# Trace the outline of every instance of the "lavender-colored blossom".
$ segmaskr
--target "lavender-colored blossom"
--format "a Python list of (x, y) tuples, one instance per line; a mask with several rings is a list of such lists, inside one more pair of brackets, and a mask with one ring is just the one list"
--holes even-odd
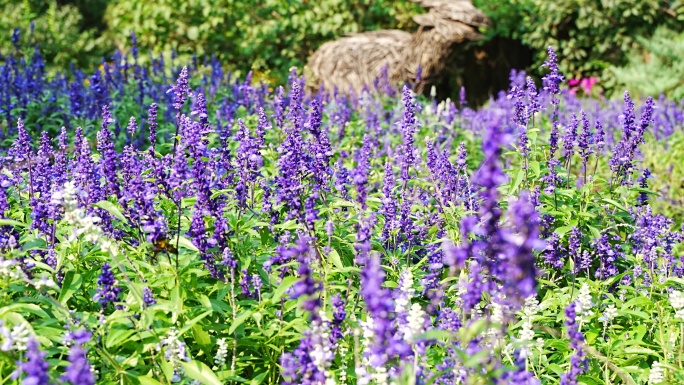
[(402, 91), (402, 100), (404, 104), (404, 113), (400, 125), (402, 137), (401, 158), (401, 172), (400, 177), (402, 181), (407, 181), (410, 179), (409, 172), (410, 167), (415, 164), (415, 155), (414, 136), (417, 128), (417, 124), (415, 116), (415, 111), (416, 107), (413, 100), (413, 96), (409, 88), (405, 84)]
[(574, 150), (575, 144), (577, 137), (577, 132), (579, 125), (579, 121), (574, 113), (571, 117), (570, 123), (566, 130), (565, 134), (563, 137), (563, 155), (566, 159), (566, 161), (570, 161), (570, 160), (574, 154)]
[[(647, 168), (645, 168), (642, 175), (638, 181), (640, 188), (644, 189), (648, 189), (648, 179), (651, 175), (651, 171)], [(640, 191), (637, 198), (637, 206), (643, 206), (647, 204), (649, 199), (647, 193), (643, 191)]]
[(305, 210), (304, 219), (306, 224), (309, 229), (315, 228), (315, 221), (319, 219), (319, 214), (318, 216), (319, 211), (316, 207), (319, 196), (318, 192), (314, 192), (307, 197), (305, 203), (304, 212)]
[(541, 111), (542, 107), (539, 100), (539, 95), (537, 91), (536, 85), (533, 79), (529, 75), (526, 79), (526, 92), (528, 101), (527, 110), (527, 121), (534, 117), (534, 114)]
[(605, 141), (605, 132), (601, 123), (597, 118), (595, 123), (595, 127), (594, 144), (596, 148), (596, 154), (602, 154), (606, 144)]
[(587, 115), (583, 109), (580, 113), (581, 128), (582, 129), (578, 136), (577, 144), (579, 149), (579, 153), (582, 159), (584, 171), (586, 176), (586, 170), (588, 159), (592, 151), (590, 144), (593, 140), (593, 136), (591, 131), (591, 127)]
[(362, 146), (355, 155), (355, 159), (357, 164), (351, 173), (352, 180), (357, 190), (357, 197), (356, 199), (364, 210), (366, 208), (367, 190), (368, 178), (370, 171), (370, 139), (369, 135), (364, 135)]
[(31, 144), (31, 139), (28, 132), (25, 127), (23, 121), (20, 117), (17, 122), (17, 137), (8, 151), (8, 155), (12, 158), (15, 163), (20, 164), (29, 161), (32, 155)]
[(49, 378), (50, 367), (49, 363), (45, 360), (46, 353), (40, 350), (40, 347), (38, 343), (34, 338), (30, 338), (27, 343), (27, 350), (25, 354), (25, 362), (18, 361), (16, 371), (12, 374), (12, 378), (16, 379), (22, 376), (22, 385), (50, 385), (50, 376)]
[(265, 136), (270, 127), (269, 121), (265, 111), (263, 107), (259, 107), (257, 112), (258, 116), (258, 123), (255, 132), (256, 145), (257, 145), (259, 149), (263, 148), (265, 144)]
[(372, 318), (372, 340), (370, 344), (370, 350), (366, 352), (371, 368), (382, 368), (390, 358), (397, 355), (404, 356), (410, 352), (410, 348), (404, 340), (398, 336), (396, 325), (393, 321), (394, 301), (390, 292), (382, 286), (385, 274), (380, 265), (380, 258), (376, 255), (369, 257), (366, 265), (361, 272), (361, 294), (366, 305), (368, 316)]
[(348, 195), (349, 171), (346, 167), (343, 162), (343, 156), (338, 159), (335, 175), (334, 186), (336, 191), (345, 199)]
[(395, 222), (397, 210), (395, 197), (393, 191), (395, 186), (394, 175), (391, 162), (386, 162), (385, 167), (385, 175), (383, 181), (383, 188), (382, 186), (383, 197), (381, 200), (382, 206), (381, 204), (380, 212), (384, 217), (384, 224), (382, 233), (382, 237), (385, 241), (389, 238), (391, 230), (396, 227)]
[(147, 306), (151, 306), (155, 304), (156, 300), (152, 291), (149, 287), (144, 287), (143, 290), (143, 301), (146, 307)]
[(527, 107), (524, 101), (525, 97), (525, 91), (523, 87), (513, 86), (509, 91), (507, 97), (509, 99), (514, 99), (515, 101), (513, 105), (513, 121), (517, 126), (526, 127), (528, 122), (528, 114), (526, 111)]
[(332, 297), (333, 315), (333, 319), (331, 327), (330, 341), (333, 346), (337, 346), (337, 342), (343, 337), (343, 332), (341, 328), (344, 321), (346, 319), (347, 313), (345, 309), (345, 302), (341, 298), (340, 294), (336, 294), (336, 295)]
[(258, 171), (263, 166), (263, 161), (259, 149), (259, 144), (251, 135), (249, 128), (245, 125), (242, 119), (238, 119), (238, 129), (234, 139), (239, 142), (239, 148), (236, 154), (235, 161), (235, 168), (238, 172), (238, 181), (235, 187), (237, 200), (242, 207), (246, 206), (249, 186), (256, 181)]
[(320, 283), (316, 282), (312, 275), (311, 266), (313, 263), (313, 251), (309, 245), (308, 240), (304, 237), (300, 237), (294, 247), (288, 250), (299, 263), (298, 272), (300, 279), (293, 287), (291, 296), (293, 299), (305, 297), (304, 305), (304, 309), (313, 313), (321, 306), (320, 298), (318, 297), (318, 293), (322, 287)]
[(527, 191), (523, 191), (520, 195), (519, 199), (510, 206), (508, 214), (515, 229), (515, 233), (505, 237), (513, 247), (508, 257), (504, 283), (508, 298), (516, 298), (520, 300), (536, 294), (536, 280), (535, 251), (543, 249), (544, 242), (539, 239), (539, 216), (534, 206), (530, 204)]
[(135, 117), (130, 116), (129, 122), (126, 129), (127, 133), (130, 135), (131, 139), (135, 134), (138, 129), (137, 123)]
[(67, 181), (68, 177), (67, 172), (68, 162), (67, 157), (68, 141), (68, 137), (66, 128), (62, 127), (58, 136), (58, 146), (57, 151), (54, 152), (54, 161), (52, 169), (53, 171), (53, 179), (55, 184), (61, 186)]
[[(600, 238), (594, 239), (592, 242), (592, 247), (594, 251), (595, 259), (599, 260), (599, 267), (595, 273), (595, 277), (604, 280), (613, 277), (619, 273), (616, 262), (624, 258), (624, 253), (622, 250), (621, 239), (617, 236), (610, 237), (608, 234), (602, 234)], [(611, 239), (616, 242), (611, 244)]]
[(148, 116), (147, 120), (149, 131), (149, 139), (151, 146), (150, 150), (153, 155), (156, 144), (156, 139), (158, 123), (157, 122), (157, 113), (158, 107), (156, 103), (152, 103), (148, 110)]
[(303, 150), (304, 145), (301, 135), (302, 124), (301, 123), (301, 106), (302, 92), (299, 85), (299, 82), (295, 82), (290, 96), (290, 109), (288, 113), (288, 117), (293, 124), (289, 127), (285, 127), (286, 136), (278, 149), (280, 156), (277, 163), (278, 164), (279, 174), (276, 178), (276, 183), (279, 187), (275, 202), (284, 204), (288, 210), (287, 218), (298, 217), (302, 216), (302, 206), (300, 197), (305, 187), (301, 184), (302, 175), (306, 169), (306, 165), (304, 157), (305, 153)]
[(580, 259), (581, 257), (581, 242), (583, 235), (580, 229), (576, 227), (573, 227), (570, 232), (568, 239), (568, 250), (570, 254), (574, 259), (575, 271), (584, 270), (588, 268), (588, 266), (582, 266)]
[(108, 127), (113, 121), (109, 108), (106, 104), (102, 109), (102, 129), (98, 132), (97, 137), (98, 142), (97, 147), (101, 155), (101, 164), (102, 173), (105, 177), (106, 181), (106, 194), (120, 198), (120, 191), (117, 174), (118, 162), (119, 157), (114, 147), (114, 138)]
[(466, 91), (465, 87), (462, 86), (459, 91), (459, 107), (462, 109), (466, 107), (467, 106)]
[(572, 302), (566, 307), (565, 312), (566, 319), (565, 323), (570, 341), (570, 347), (575, 351), (571, 358), (570, 370), (562, 375), (560, 383), (562, 385), (576, 385), (578, 382), (578, 376), (582, 374), (587, 368), (588, 363), (585, 357), (584, 348), (583, 350), (584, 337), (580, 331), (576, 321), (576, 303)]
[(253, 274), (252, 276), (252, 280), (255, 291), (258, 297), (260, 298), (261, 294), (261, 288), (263, 287), (263, 283), (259, 274)]
[(275, 115), (276, 127), (282, 130), (284, 123), (285, 109), (287, 106), (285, 99), (284, 92), (284, 88), (281, 86), (279, 86), (276, 91), (276, 94), (274, 98), (274, 104), (273, 108)]
[(11, 41), (12, 44), (14, 48), (17, 52), (20, 51), (20, 47), (19, 43), (21, 35), (21, 30), (19, 27), (15, 27), (12, 32)]
[(317, 190), (321, 189), (328, 190), (328, 185), (332, 171), (330, 164), (330, 160), (333, 154), (328, 137), (328, 132), (322, 127), (321, 106), (317, 100), (311, 101), (311, 112), (309, 117), (308, 128), (312, 136), (311, 140), (307, 144), (307, 148), (311, 158), (308, 168), (313, 175), (314, 183), (313, 187)]
[(181, 71), (177, 80), (176, 85), (172, 85), (170, 89), (166, 93), (174, 92), (174, 98), (173, 107), (179, 112), (187, 98), (192, 96), (191, 90), (189, 86), (188, 74), (188, 70), (187, 66), (184, 66)]
[(95, 385), (95, 379), (91, 370), (91, 366), (87, 358), (88, 350), (84, 349), (83, 346), (91, 337), (90, 333), (83, 331), (77, 332), (73, 336), (67, 338), (73, 343), (70, 349), (68, 358), (69, 364), (66, 369), (65, 373), (61, 378), (62, 381), (75, 385)]
[[(564, 77), (560, 73), (557, 63), (557, 57), (555, 51), (550, 45), (548, 48), (548, 60), (542, 65), (548, 68), (550, 72), (542, 78), (544, 87), (546, 91), (553, 95), (557, 95), (560, 94), (560, 84), (564, 82)], [(552, 104), (557, 105), (560, 101), (556, 98), (552, 99)]]
[[(537, 212), (529, 202), (526, 194), (522, 194), (520, 200), (512, 206), (511, 215), (514, 229), (500, 227), (501, 210), (498, 205), (498, 186), (506, 180), (501, 161), (502, 146), (508, 139), (509, 135), (501, 130), (499, 123), (490, 123), (483, 144), (484, 160), (478, 172), (473, 177), (473, 183), (480, 187), (480, 197), (482, 201), (479, 210), (480, 224), (475, 216), (467, 216), (461, 220), (463, 242), (458, 249), (446, 258), (449, 264), (462, 263), (468, 257), (472, 258), (469, 268), (469, 280), (463, 297), (465, 309), (469, 310), (478, 303), (485, 292), (495, 293), (498, 289), (497, 281), (507, 297), (514, 301), (513, 305), (519, 306), (525, 298), (534, 293), (536, 272), (534, 264), (534, 251), (541, 248), (538, 230), (539, 221)], [(468, 234), (476, 235), (474, 239), (469, 239)]]
[(104, 263), (101, 268), (101, 273), (98, 279), (98, 289), (96, 294), (94, 295), (93, 300), (98, 301), (103, 308), (109, 304), (120, 300), (119, 297), (122, 289), (117, 286), (118, 283), (108, 263)]
[[(643, 255), (644, 266), (650, 271), (656, 271), (663, 268), (667, 274), (670, 270), (673, 274), (681, 275), (682, 261), (674, 256), (674, 246), (679, 242), (684, 241), (684, 235), (681, 231), (672, 231), (673, 220), (661, 214), (653, 214), (652, 208), (648, 205), (636, 208), (633, 211), (635, 231), (627, 237), (632, 247), (632, 252), (636, 255)], [(661, 266), (659, 261), (662, 257), (663, 262)]]
[(557, 63), (557, 58), (553, 47), (548, 46), (548, 59), (544, 64), (545, 67), (549, 68), (550, 72), (542, 78), (544, 90), (552, 95), (551, 102), (553, 106), (552, 125), (549, 142), (550, 143), (547, 163), (548, 173), (543, 180), (546, 182), (545, 192), (552, 193), (560, 182), (560, 178), (557, 174), (556, 168), (560, 163), (555, 157), (555, 153), (558, 148), (559, 123), (558, 114), (558, 106), (561, 102), (557, 97), (560, 93), (560, 84), (564, 81), (564, 77), (560, 73)]
[(200, 253), (200, 257), (204, 263), (205, 268), (209, 271), (210, 275), (214, 278), (221, 279), (220, 272), (217, 266), (216, 260), (210, 252), (209, 249), (215, 246), (215, 245), (210, 244), (204, 219), (205, 215), (205, 209), (204, 205), (207, 201), (202, 201), (198, 199), (194, 206), (194, 209), (189, 230), (187, 234), (191, 239), (192, 243), (196, 246)]
[(634, 158), (640, 144), (644, 143), (644, 135), (648, 127), (653, 122), (653, 111), (655, 107), (653, 99), (649, 97), (646, 101), (639, 125), (636, 124), (636, 117), (634, 111), (634, 104), (631, 99), (629, 93), (625, 91), (624, 102), (624, 113), (620, 116), (623, 123), (623, 135), (620, 141), (615, 147), (613, 151), (613, 156), (610, 160), (609, 164), (614, 177), (618, 179), (621, 183), (625, 183), (630, 180), (631, 174), (634, 164)]
[(202, 130), (206, 130), (209, 125), (209, 119), (208, 111), (206, 103), (206, 99), (203, 93), (197, 93), (195, 103), (191, 112), (191, 116), (196, 116), (199, 118), (199, 122), (202, 126)]
[(251, 288), (251, 277), (246, 269), (244, 269), (240, 272), (242, 273), (242, 278), (239, 283), (241, 288), (241, 291), (244, 296), (248, 296), (248, 297), (252, 295)]

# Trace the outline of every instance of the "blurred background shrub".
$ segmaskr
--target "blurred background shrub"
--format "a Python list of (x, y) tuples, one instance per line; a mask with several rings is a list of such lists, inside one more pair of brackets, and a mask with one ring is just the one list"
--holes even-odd
[[(385, 28), (416, 29), (410, 17), (422, 10), (410, 0), (160, 0), (155, 1), (121, 0), (0, 0), (0, 32), (6, 37), (0, 41), (0, 54), (7, 55), (13, 50), (11, 37), (15, 26), (22, 29), (21, 46), (30, 48), (38, 42), (48, 69), (72, 64), (84, 68), (91, 68), (117, 49), (126, 52), (130, 44), (130, 32), (136, 33), (142, 60), (149, 60), (148, 53), (170, 57), (174, 51), (181, 60), (214, 55), (240, 77), (253, 70), (255, 79), (283, 83), (291, 67), (302, 67), (310, 53), (323, 43), (349, 33)], [(452, 76), (438, 86), (440, 97), (455, 97), (461, 85), (465, 85), (476, 102), (484, 102), (489, 94), (506, 87), (510, 68), (524, 69), (534, 76), (539, 74), (549, 44), (557, 48), (562, 71), (570, 78), (599, 77), (599, 85), (607, 95), (626, 88), (643, 94), (657, 94), (663, 92), (672, 97), (682, 97), (684, 69), (681, 60), (684, 24), (684, 0), (502, 0), (498, 1), (474, 0), (475, 4), (488, 14), (494, 22), (483, 41), (464, 46), (461, 58), (453, 66)], [(29, 32), (32, 20), (35, 24), (33, 33)]]

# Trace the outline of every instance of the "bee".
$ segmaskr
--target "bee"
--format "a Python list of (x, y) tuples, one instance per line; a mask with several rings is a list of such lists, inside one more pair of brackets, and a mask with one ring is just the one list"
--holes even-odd
[(159, 253), (166, 253), (167, 255), (172, 254), (179, 254), (177, 249), (165, 236), (159, 236), (153, 243), (151, 249), (153, 253), (153, 259), (156, 260)]

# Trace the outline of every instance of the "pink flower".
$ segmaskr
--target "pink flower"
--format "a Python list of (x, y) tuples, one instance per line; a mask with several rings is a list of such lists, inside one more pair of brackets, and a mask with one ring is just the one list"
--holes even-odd
[(571, 79), (568, 81), (569, 89), (570, 94), (575, 95), (579, 89), (581, 87), (585, 94), (589, 95), (594, 85), (597, 84), (598, 80), (595, 76), (586, 78), (575, 79)]

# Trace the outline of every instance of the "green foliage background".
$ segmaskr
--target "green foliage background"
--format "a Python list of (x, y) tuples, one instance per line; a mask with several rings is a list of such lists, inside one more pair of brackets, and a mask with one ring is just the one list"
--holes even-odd
[[(215, 55), (241, 76), (252, 69), (256, 79), (282, 83), (293, 66), (301, 68), (310, 54), (323, 43), (349, 33), (386, 28), (415, 29), (410, 17), (422, 10), (410, 0), (249, 0), (161, 0), (150, 2), (131, 0), (0, 0), (0, 32), (5, 38), (0, 43), (0, 53), (7, 55), (11, 49), (10, 37), (14, 26), (24, 30), (24, 41), (28, 40), (27, 31), (31, 20), (35, 20), (35, 33), (30, 43), (39, 43), (50, 67), (62, 67), (72, 62), (81, 67), (91, 68), (117, 48), (124, 51), (130, 46), (130, 31), (137, 34), (143, 60), (147, 60), (147, 52), (169, 55), (175, 49), (181, 59)], [(682, 70), (668, 64), (675, 50), (669, 47), (681, 47), (682, 38), (673, 32), (684, 30), (684, 0), (506, 0), (496, 1), (474, 0), (475, 4), (494, 20), (483, 45), (495, 38), (514, 39), (531, 48), (528, 72), (538, 75), (549, 45), (553, 45), (562, 59), (561, 70), (570, 78), (598, 76), (605, 91), (629, 89), (637, 93), (650, 94), (664, 92), (673, 97), (681, 97), (681, 90), (666, 81), (644, 80), (644, 72), (662, 79), (677, 79), (681, 88)], [(654, 52), (655, 62), (637, 60), (650, 52)], [(658, 46), (652, 42), (656, 30), (661, 31), (657, 37)], [(622, 66), (627, 66), (631, 70), (621, 71)]]

